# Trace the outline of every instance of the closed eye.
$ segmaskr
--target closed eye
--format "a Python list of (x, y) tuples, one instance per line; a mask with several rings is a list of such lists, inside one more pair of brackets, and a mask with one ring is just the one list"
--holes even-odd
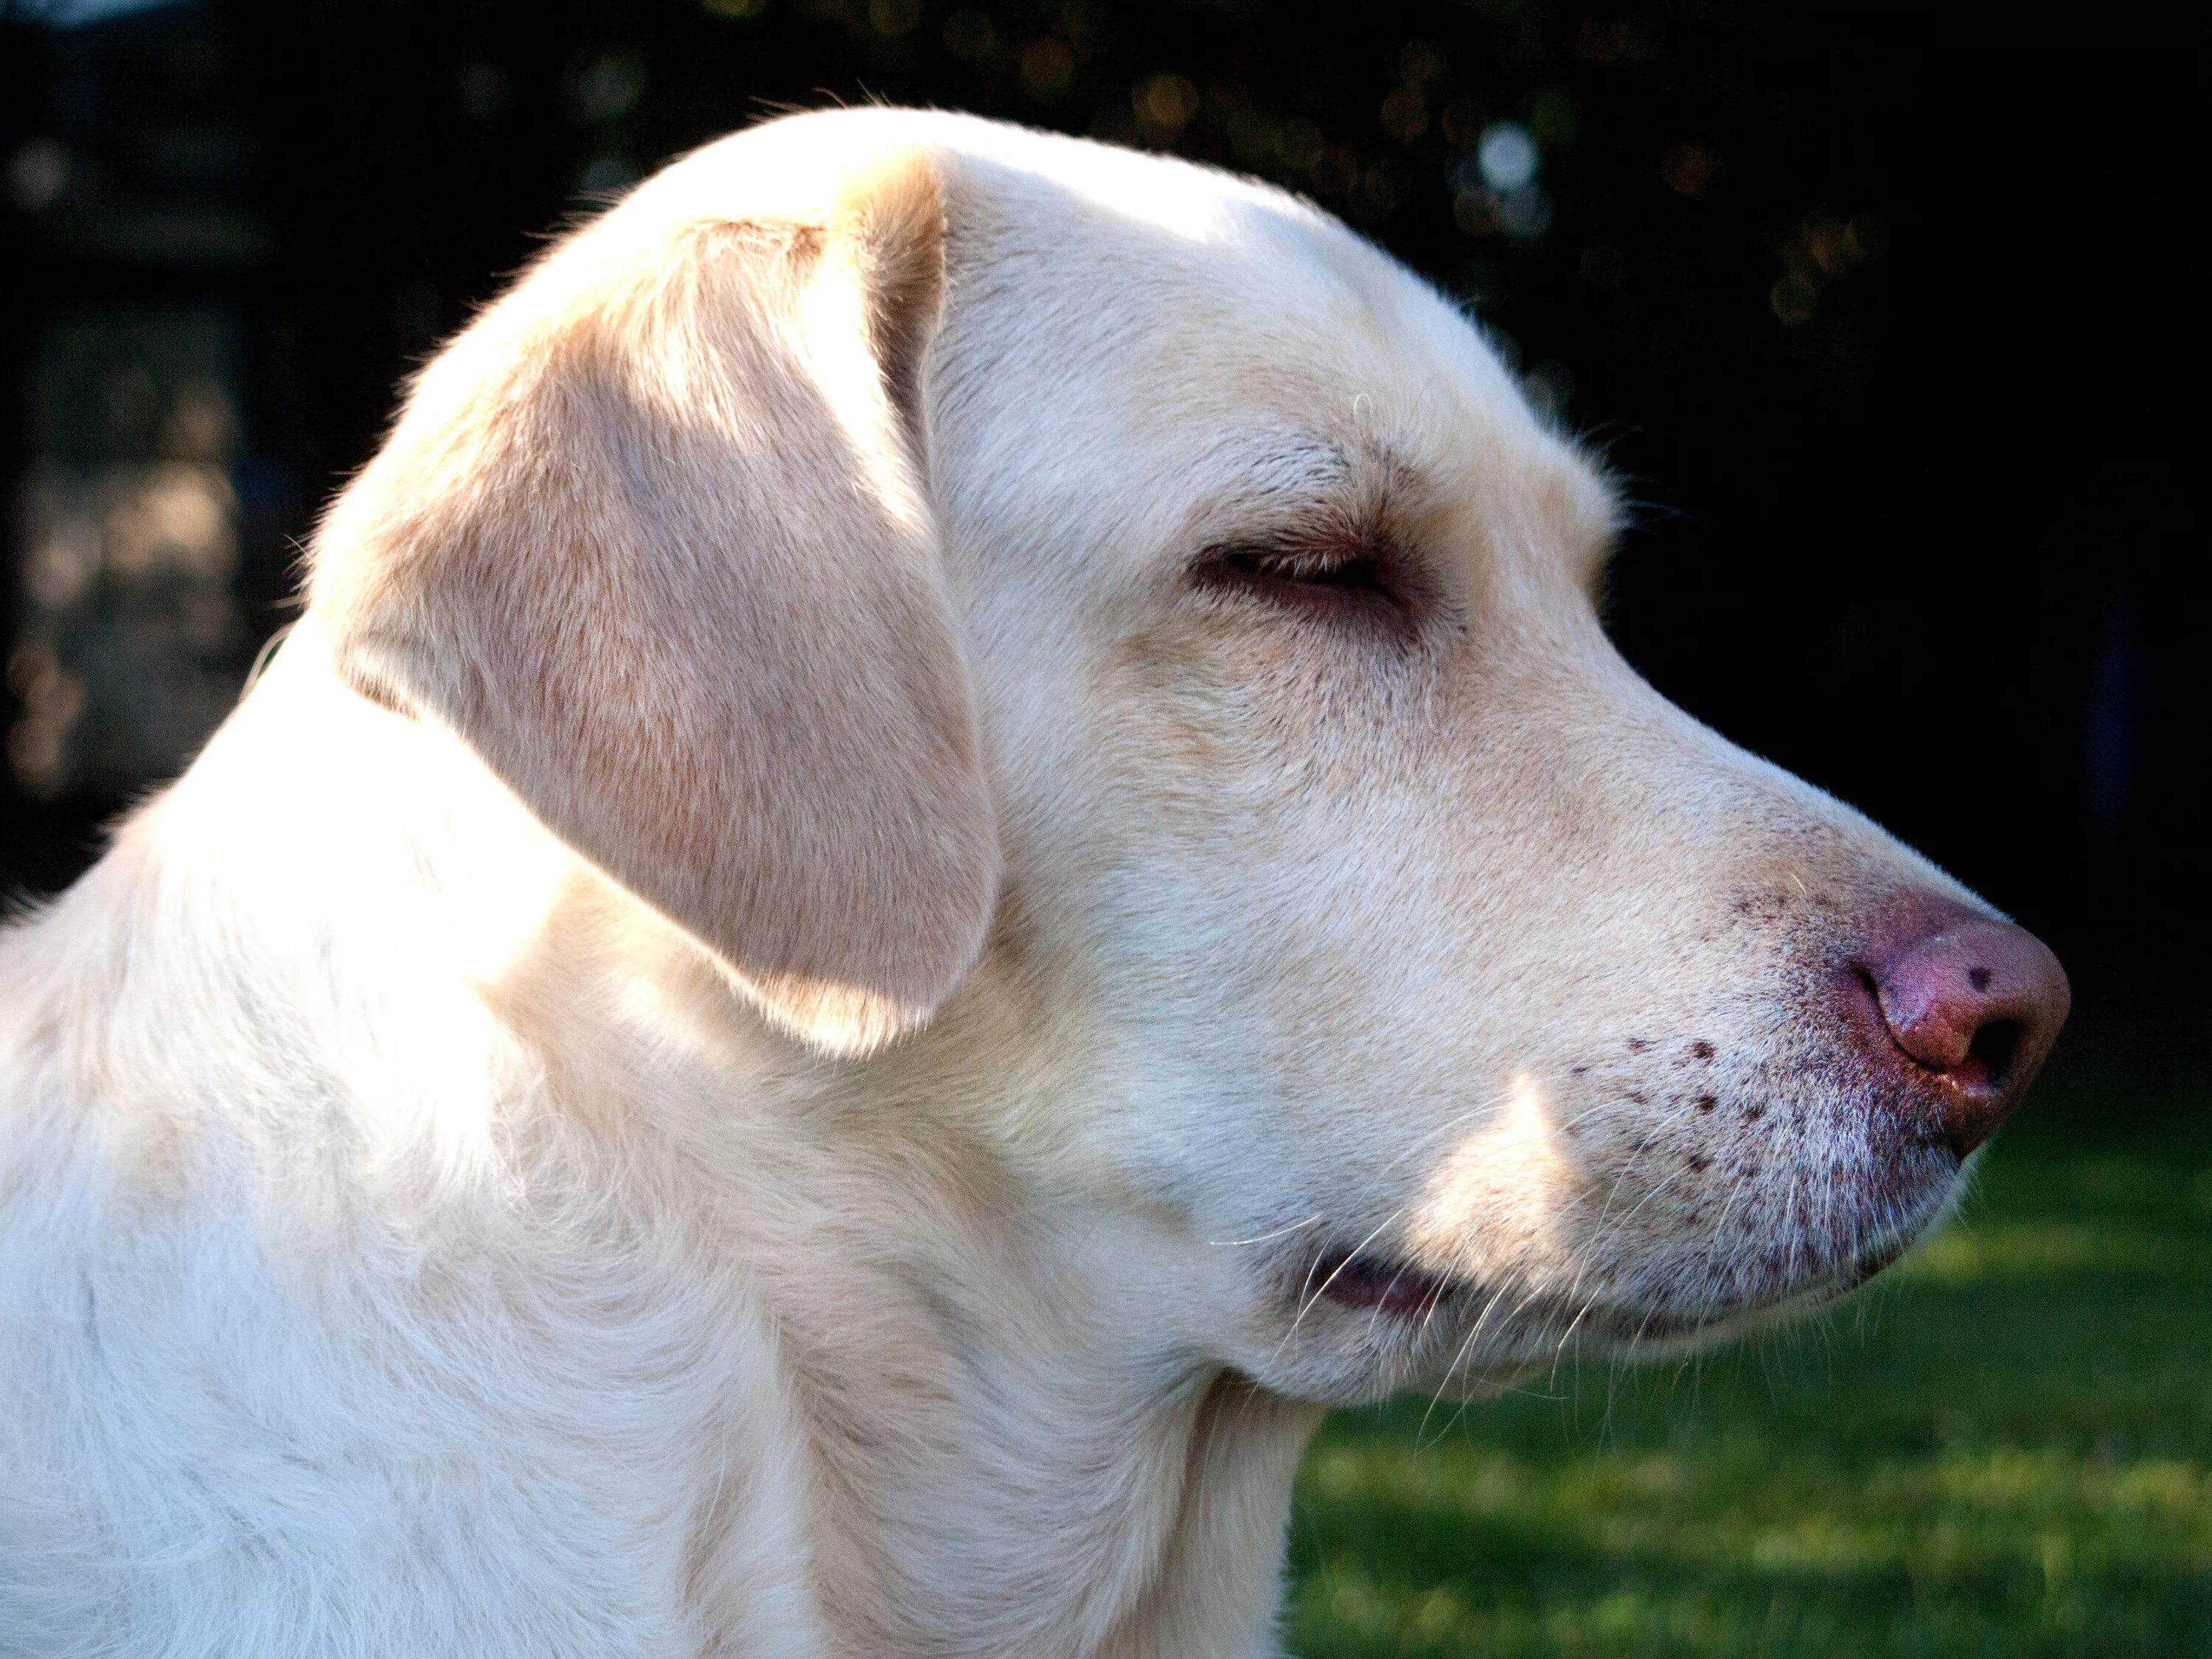
[(1322, 622), (1387, 623), (1401, 630), (1412, 626), (1411, 594), (1397, 560), (1365, 544), (1322, 545), (1294, 543), (1281, 544), (1221, 544), (1206, 550), (1192, 568), (1193, 580), (1200, 588), (1272, 605), (1297, 616)]

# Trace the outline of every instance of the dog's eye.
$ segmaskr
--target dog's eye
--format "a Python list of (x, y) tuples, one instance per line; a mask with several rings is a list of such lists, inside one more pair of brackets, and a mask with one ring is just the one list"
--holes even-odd
[(1405, 595), (1389, 560), (1376, 550), (1364, 547), (1285, 547), (1224, 545), (1207, 550), (1194, 568), (1194, 579), (1201, 588), (1240, 594), (1320, 618), (1368, 619), (1402, 625), (1407, 618)]

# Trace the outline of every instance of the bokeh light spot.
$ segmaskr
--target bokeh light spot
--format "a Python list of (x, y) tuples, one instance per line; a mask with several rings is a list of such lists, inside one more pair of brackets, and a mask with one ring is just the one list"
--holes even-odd
[(1501, 192), (1516, 191), (1534, 181), (1540, 165), (1540, 155), (1534, 139), (1526, 128), (1515, 122), (1498, 122), (1483, 130), (1477, 149), (1477, 161), (1483, 180), (1492, 188)]

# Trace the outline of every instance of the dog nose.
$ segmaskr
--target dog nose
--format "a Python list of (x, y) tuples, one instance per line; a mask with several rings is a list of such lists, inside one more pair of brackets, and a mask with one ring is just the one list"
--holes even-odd
[(1944, 1132), (1954, 1152), (1961, 1158), (1988, 1139), (2017, 1104), (2056, 1037), (2071, 1005), (2069, 981), (2057, 957), (2041, 941), (2022, 928), (1996, 920), (1961, 915), (1863, 959), (1862, 966), (1895, 1047), (1941, 1082)]

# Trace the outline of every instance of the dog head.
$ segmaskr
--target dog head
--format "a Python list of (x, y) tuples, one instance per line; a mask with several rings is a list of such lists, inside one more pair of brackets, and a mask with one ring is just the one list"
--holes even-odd
[(1182, 164), (952, 118), (870, 110), (775, 122), (683, 161), (558, 249), (427, 371), (392, 440), (325, 527), (313, 601), (348, 675), (368, 694), (451, 726), (556, 834), (700, 942), (765, 1018), (864, 1076), (933, 1076), (1043, 1205), (1116, 1212), (1147, 1234), (1190, 1345), (1276, 1389), (1330, 1400), (1511, 1370), (1572, 1336), (1626, 1349), (1838, 1294), (1876, 1270), (1946, 1207), (1965, 1159), (2016, 1101), (2064, 1017), (2065, 980), (2043, 947), (1844, 806), (1729, 744), (1658, 698), (1613, 651), (1594, 599), (1617, 520), (1605, 480), (1533, 414), (1479, 334), (1437, 294), (1322, 214), (1273, 190)]

